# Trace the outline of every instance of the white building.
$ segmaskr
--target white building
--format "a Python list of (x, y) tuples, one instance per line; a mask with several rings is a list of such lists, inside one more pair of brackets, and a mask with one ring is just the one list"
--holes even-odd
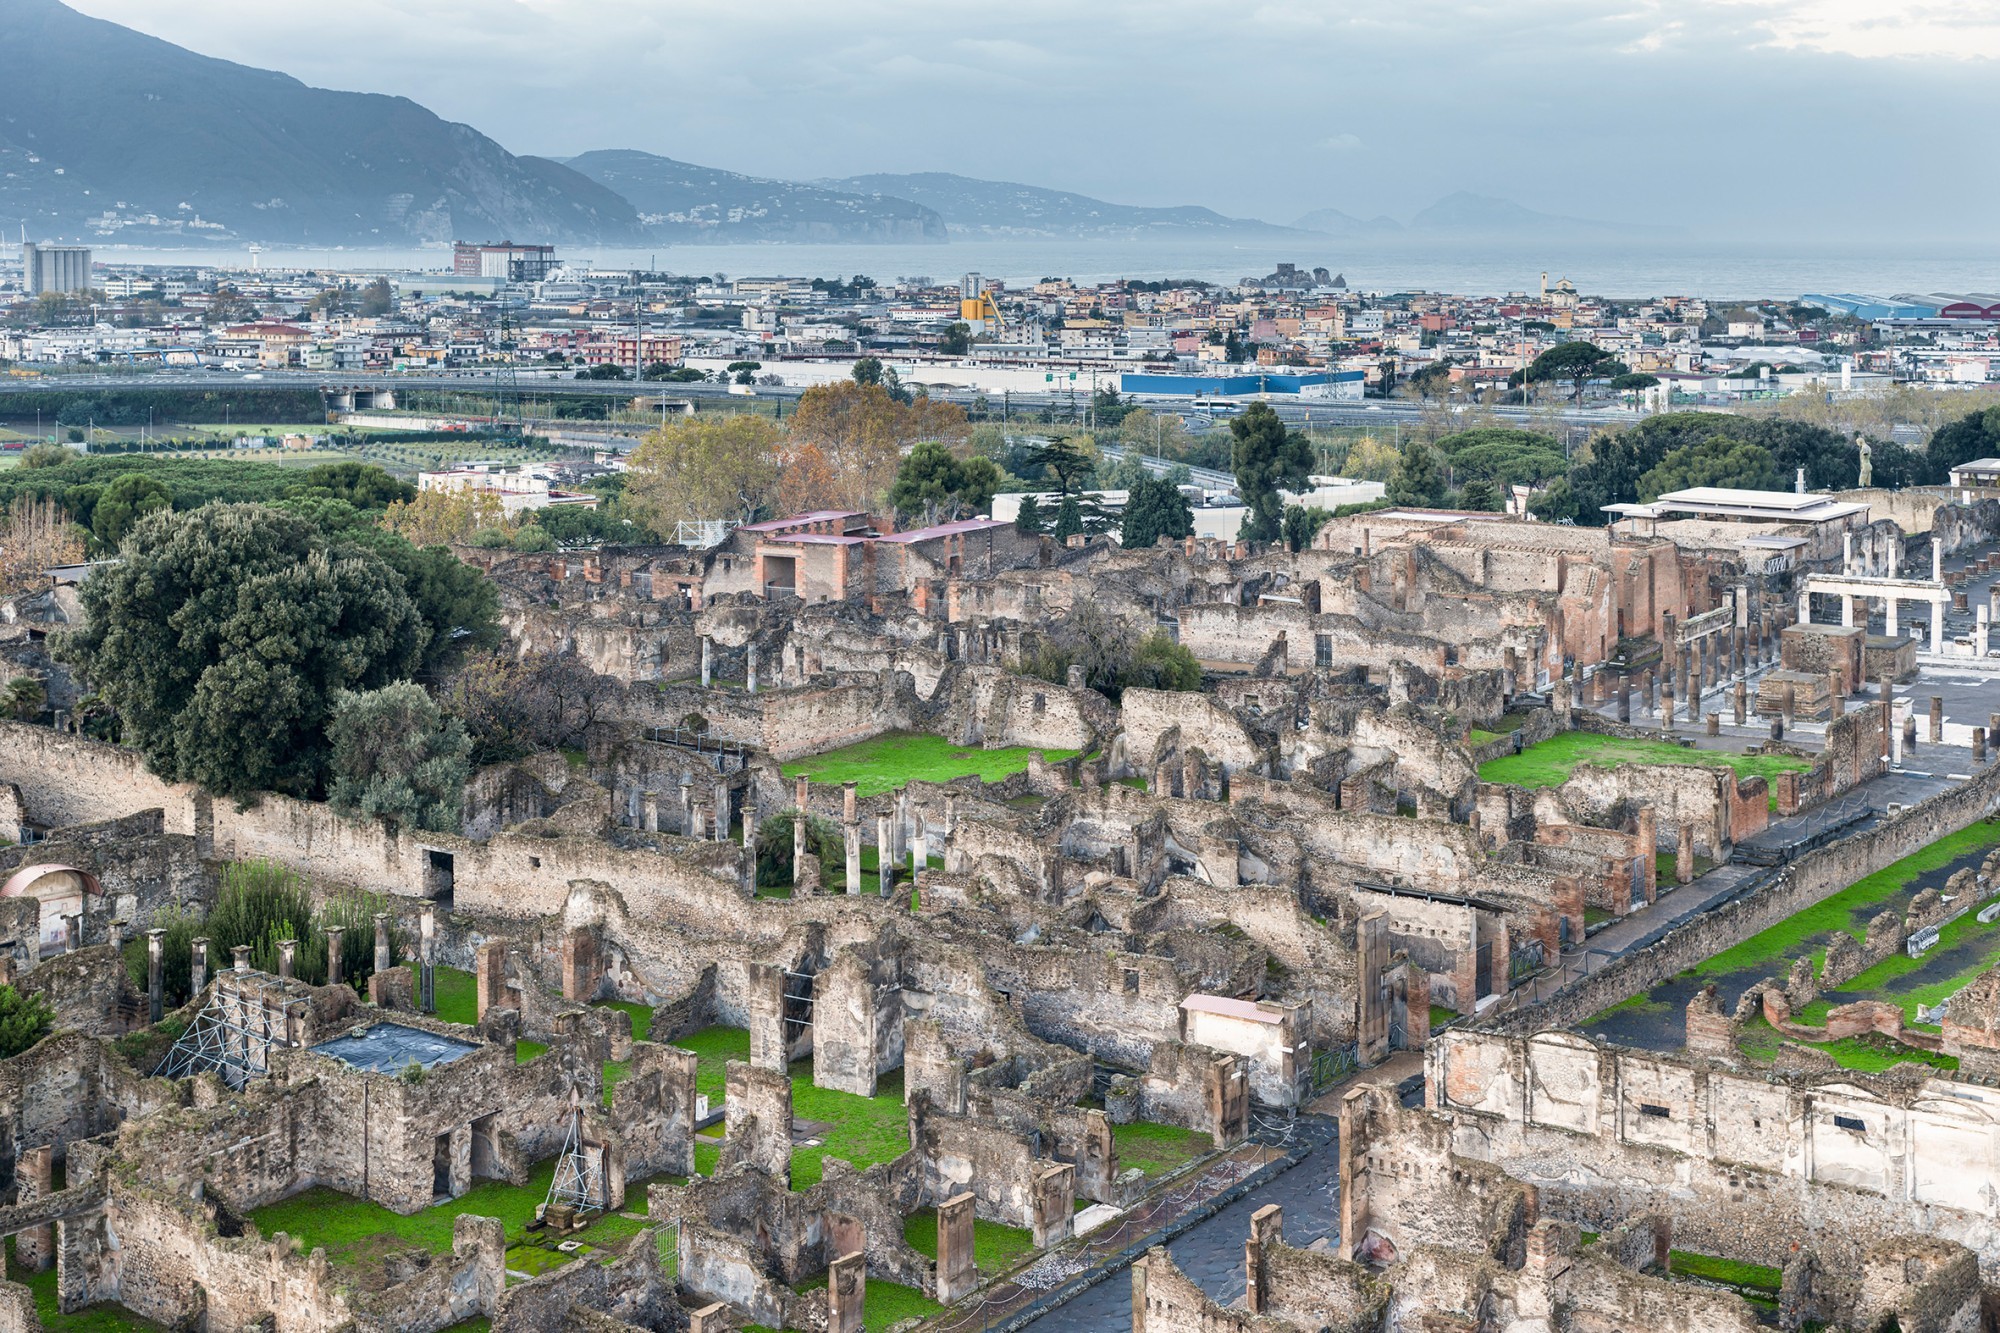
[(480, 492), (498, 497), (505, 516), (512, 518), (526, 511), (559, 506), (572, 506), (593, 509), (600, 503), (598, 495), (561, 491), (553, 486), (551, 476), (536, 467), (509, 471), (492, 464), (475, 464), (442, 472), (419, 473), (419, 490), (453, 493)]

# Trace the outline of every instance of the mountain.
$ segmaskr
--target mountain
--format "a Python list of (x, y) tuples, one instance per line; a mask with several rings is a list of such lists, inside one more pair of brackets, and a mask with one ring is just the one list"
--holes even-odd
[(637, 208), (640, 220), (660, 241), (944, 242), (946, 223), (933, 209), (885, 195), (848, 193), (815, 185), (759, 178), (695, 165), (636, 150), (598, 150), (563, 160), (565, 165), (629, 201)]
[(0, 218), (21, 220), (33, 234), (172, 244), (204, 239), (363, 246), (512, 238), (526, 241), (617, 242), (643, 239), (637, 211), (617, 193), (554, 161), (514, 155), (468, 126), (445, 121), (407, 98), (314, 89), (286, 75), (209, 58), (115, 24), (88, 18), (53, 0), (0, 0), (0, 50), (17, 52), (0, 84)]
[(1332, 207), (1308, 212), (1292, 224), (1296, 229), (1338, 236), (1377, 235), (1399, 233), (1404, 229), (1395, 219), (1382, 215), (1364, 221)]
[(993, 237), (1127, 238), (1140, 236), (1229, 233), (1294, 236), (1293, 230), (1256, 220), (1230, 218), (1201, 207), (1145, 207), (1114, 204), (1075, 193), (1006, 182), (993, 182), (944, 173), (874, 174), (814, 182), (830, 189), (909, 201), (937, 212), (956, 233)]
[(1440, 200), (1413, 216), (1410, 226), (1413, 231), (1489, 236), (1561, 234), (1571, 236), (1634, 236), (1671, 234), (1673, 228), (1590, 220), (1540, 213), (1508, 200), (1459, 191)]

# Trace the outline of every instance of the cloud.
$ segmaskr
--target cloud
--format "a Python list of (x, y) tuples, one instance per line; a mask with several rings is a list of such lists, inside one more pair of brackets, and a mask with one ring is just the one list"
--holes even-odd
[(2000, 7), (1972, 0), (1731, 0), (1738, 6), (1758, 13), (1754, 21), (1771, 46), (1866, 59), (1915, 59), (1969, 61), (2000, 60)]
[(1358, 135), (1349, 132), (1332, 135), (1320, 141), (1319, 148), (1334, 153), (1346, 153), (1360, 150), (1365, 145)]

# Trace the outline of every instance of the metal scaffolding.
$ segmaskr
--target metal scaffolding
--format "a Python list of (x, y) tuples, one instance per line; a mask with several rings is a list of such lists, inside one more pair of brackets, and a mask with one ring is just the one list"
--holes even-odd
[(272, 1047), (289, 1048), (297, 1044), (291, 1035), (296, 1028), (293, 1011), (306, 1001), (287, 997), (276, 1008), (262, 995), (253, 1001), (238, 991), (218, 986), (208, 1003), (154, 1071), (155, 1076), (178, 1080), (210, 1071), (216, 1072), (231, 1089), (239, 1091), (253, 1078), (269, 1074), (268, 1056)]
[(583, 1139), (581, 1106), (577, 1093), (572, 1089), (569, 1125), (544, 1207), (544, 1215), (554, 1205), (567, 1204), (581, 1211), (592, 1209), (608, 1211), (608, 1191), (598, 1157), (587, 1149)]

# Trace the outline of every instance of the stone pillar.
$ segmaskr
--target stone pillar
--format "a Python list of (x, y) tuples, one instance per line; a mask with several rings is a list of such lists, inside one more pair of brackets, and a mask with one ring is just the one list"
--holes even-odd
[(710, 835), (714, 841), (727, 841), (730, 818), (730, 788), (719, 780), (712, 786), (712, 817)]
[(1974, 651), (1976, 658), (1983, 662), (1989, 656), (1990, 640), (1990, 617), (1988, 605), (1982, 604), (1976, 608)]
[(1841, 623), (1843, 627), (1852, 627), (1855, 621), (1854, 610), (1855, 597), (1843, 593), (1839, 595), (1839, 599), (1841, 610)]
[[(20, 1151), (16, 1164), (17, 1202), (24, 1204), (53, 1193), (54, 1145), (43, 1145)], [(52, 1223), (24, 1229), (16, 1235), (14, 1259), (19, 1266), (31, 1272), (44, 1272), (54, 1265), (56, 1258), (55, 1229)]]
[(164, 992), (163, 963), (163, 944), (165, 933), (164, 929), (155, 928), (147, 931), (149, 1023), (157, 1024), (162, 1021)]
[(1269, 1309), (1270, 1297), (1264, 1252), (1267, 1245), (1283, 1241), (1283, 1212), (1279, 1205), (1266, 1205), (1253, 1213), (1245, 1246), (1245, 1311), (1254, 1315), (1266, 1314)]
[(1690, 883), (1694, 877), (1694, 855), (1695, 835), (1692, 823), (1683, 822), (1678, 829), (1675, 858), (1675, 879), (1678, 886)]
[(845, 890), (850, 895), (858, 894), (861, 889), (861, 834), (858, 822), (849, 821), (843, 827), (845, 862)]
[(1741, 726), (1745, 725), (1747, 713), (1747, 686), (1745, 682), (1739, 681), (1735, 686), (1733, 693), (1733, 717), (1734, 725)]
[(684, 836), (693, 836), (693, 807), (691, 783), (684, 781), (677, 788), (680, 809), (679, 832)]
[(852, 824), (858, 821), (858, 789), (856, 783), (850, 782), (843, 785), (842, 800), (842, 823)]
[(754, 850), (757, 837), (757, 818), (753, 801), (750, 797), (750, 793), (746, 790), (746, 801), (742, 816), (742, 846), (746, 849)]
[(327, 951), (327, 982), (329, 986), (342, 984), (344, 977), (344, 926), (333, 925), (325, 927), (323, 932)]
[(1931, 604), (1930, 613), (1930, 653), (1934, 656), (1943, 654), (1943, 642), (1944, 606), (1941, 600), (1934, 599)]
[(1829, 721), (1843, 717), (1845, 709), (1845, 696), (1842, 689), (1842, 678), (1840, 672), (1831, 672), (1827, 675), (1829, 700)]
[(889, 897), (893, 889), (896, 871), (896, 860), (893, 849), (892, 818), (885, 815), (878, 818), (878, 870), (881, 897)]
[(475, 950), (476, 1021), (482, 1021), (489, 1009), (497, 1005), (504, 1005), (508, 1000), (505, 976), (505, 953), (506, 945), (504, 940), (490, 940), (481, 943)]
[(128, 922), (122, 918), (113, 918), (107, 925), (107, 943), (115, 950), (122, 950), (126, 937), (126, 929)]
[(1799, 611), (1797, 623), (1802, 625), (1811, 623), (1810, 612), (1810, 606), (1811, 592), (1802, 588), (1799, 595)]
[(1712, 737), (1719, 736), (1720, 715), (1715, 712), (1710, 712), (1705, 715), (1705, 735)]
[(588, 928), (578, 927), (567, 931), (563, 938), (561, 956), (561, 974), (563, 998), (576, 1003), (587, 1003), (593, 998), (598, 978), (595, 936)]
[(1885, 608), (1885, 636), (1892, 638), (1898, 637), (1898, 615), (1899, 599), (1892, 593), (1884, 598)]
[(1983, 765), (1986, 761), (1986, 729), (1976, 725), (1972, 730), (1972, 756), (1974, 764)]
[(83, 947), (84, 923), (85, 918), (81, 913), (75, 914), (64, 914), (62, 918), (65, 924), (65, 952), (74, 952)]
[(1615, 688), (1617, 693), (1617, 720), (1622, 723), (1629, 724), (1631, 719), (1630, 694), (1625, 672), (1621, 669), (1616, 672)]
[(244, 974), (251, 971), (250, 961), (252, 950), (251, 946), (245, 945), (232, 946), (233, 964), (233, 971), (238, 974)]
[(375, 931), (375, 962), (374, 971), (379, 972), (387, 972), (394, 963), (391, 954), (390, 913), (375, 913), (373, 919)]
[(209, 937), (197, 937), (191, 943), (191, 962), (190, 979), (191, 995), (198, 996), (205, 990), (207, 983), (210, 941)]
[(754, 644), (747, 647), (746, 652), (746, 687), (748, 692), (752, 694), (756, 693), (758, 688), (757, 659), (757, 650)]
[(865, 1333), (866, 1257), (864, 1253), (853, 1253), (834, 1260), (828, 1267), (827, 1333)]
[(702, 636), (700, 640), (700, 676), (702, 688), (707, 688), (711, 685), (712, 659), (713, 641), (707, 636)]
[(1941, 584), (1944, 580), (1942, 564), (1943, 559), (1942, 544), (1941, 538), (1933, 536), (1931, 540), (1932, 556), (1932, 565), (1931, 582)]
[(642, 827), (646, 833), (659, 833), (659, 802), (657, 792), (650, 790), (641, 793)]
[(295, 938), (278, 941), (278, 975), (282, 980), (294, 980), (297, 943)]
[(1932, 696), (1929, 705), (1929, 741), (1933, 744), (1942, 744), (1944, 719), (1943, 702), (1940, 696)]
[(434, 903), (426, 899), (420, 908), (419, 973), (419, 1011), (426, 1014), (435, 1014), (435, 972), (436, 928)]
[(1903, 730), (1903, 745), (1905, 752), (1913, 752), (1917, 747), (1917, 726), (1915, 716), (1913, 712), (1905, 718)]
[(913, 882), (926, 867), (928, 858), (928, 837), (926, 828), (920, 824), (910, 841), (910, 854), (911, 876)]
[(1850, 575), (1854, 573), (1854, 544), (1852, 531), (1843, 533), (1843, 552), (1842, 575)]
[(975, 1196), (968, 1192), (956, 1195), (937, 1206), (937, 1261), (936, 1265), (937, 1301), (950, 1306), (977, 1287), (974, 1241)]
[(1783, 685), (1782, 693), (1781, 714), (1784, 724), (1788, 730), (1793, 726), (1795, 717), (1796, 695), (1796, 686), (1788, 682)]
[(1068, 1239), (1072, 1233), (1075, 1168), (1073, 1164), (1051, 1163), (1040, 1167), (1035, 1171), (1032, 1204), (1032, 1236), (1036, 1248), (1048, 1249)]

